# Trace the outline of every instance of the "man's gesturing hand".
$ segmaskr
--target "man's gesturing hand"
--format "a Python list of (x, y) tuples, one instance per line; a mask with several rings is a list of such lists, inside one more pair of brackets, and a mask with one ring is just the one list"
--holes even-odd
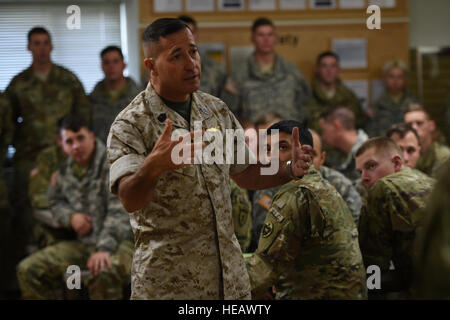
[(292, 174), (297, 177), (300, 177), (307, 173), (312, 162), (312, 158), (313, 150), (310, 145), (301, 145), (299, 139), (299, 129), (296, 127), (294, 127), (292, 133), (293, 144), (292, 153), (292, 161), (291, 166)]
[(201, 142), (193, 143), (189, 143), (184, 146), (183, 150), (190, 149), (190, 157), (186, 157), (184, 154), (179, 156), (185, 160), (179, 164), (175, 164), (172, 159), (172, 152), (176, 145), (177, 145), (186, 139), (192, 140), (195, 134), (202, 136), (204, 132), (198, 132), (192, 131), (181, 137), (177, 140), (172, 140), (172, 125), (171, 120), (167, 119), (164, 131), (158, 139), (149, 156), (145, 159), (144, 163), (149, 162), (153, 162), (153, 169), (155, 169), (160, 173), (175, 170), (184, 166), (185, 166), (185, 162), (194, 163), (195, 154), (194, 153), (195, 148), (201, 148), (205, 145)]

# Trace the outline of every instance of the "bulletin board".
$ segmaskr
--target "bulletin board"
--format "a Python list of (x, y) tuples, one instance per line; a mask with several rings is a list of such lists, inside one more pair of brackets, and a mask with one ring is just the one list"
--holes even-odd
[[(274, 22), (279, 40), (276, 49), (279, 55), (298, 66), (307, 80), (311, 82), (313, 76), (316, 57), (322, 52), (333, 48), (333, 40), (340, 39), (365, 39), (366, 47), (366, 67), (342, 69), (341, 76), (342, 80), (351, 82), (366, 81), (368, 89), (367, 100), (370, 104), (373, 84), (380, 83), (382, 76), (382, 68), (385, 62), (394, 59), (400, 59), (408, 63), (409, 57), (409, 9), (407, 0), (330, 0), (335, 8), (325, 9), (315, 9), (311, 7), (312, 0), (305, 0), (305, 9), (286, 10), (281, 8), (281, 2), (287, 0), (260, 1), (254, 0), (242, 0), (242, 8), (238, 10), (225, 11), (220, 9), (221, 0), (200, 0), (200, 2), (209, 3), (208, 12), (196, 11), (188, 11), (187, 6), (192, 6), (191, 0), (165, 0), (173, 1), (171, 5), (178, 6), (179, 11), (173, 12), (155, 12), (155, 5), (154, 0), (140, 0), (140, 36), (148, 24), (158, 18), (165, 17), (176, 17), (182, 14), (190, 15), (197, 20), (200, 33), (200, 43), (223, 43), (225, 47), (225, 64), (228, 71), (232, 71), (230, 64), (230, 52), (235, 48), (251, 46), (251, 26), (254, 20), (260, 17), (267, 17)], [(371, 15), (366, 13), (367, 6), (373, 2), (387, 5), (381, 8), (381, 30), (369, 30), (366, 25), (366, 20)], [(260, 6), (274, 5), (275, 9), (265, 10), (252, 10), (256, 3)], [(354, 4), (363, 8), (341, 9), (341, 1), (348, 5)], [(147, 73), (142, 62), (143, 79)], [(318, 1), (324, 4), (324, 0)], [(299, 0), (290, 1), (294, 3)]]

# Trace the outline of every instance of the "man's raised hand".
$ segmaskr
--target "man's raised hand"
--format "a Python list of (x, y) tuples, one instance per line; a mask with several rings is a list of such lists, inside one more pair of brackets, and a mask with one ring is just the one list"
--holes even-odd
[(299, 139), (299, 129), (296, 127), (294, 127), (292, 133), (293, 144), (292, 153), (292, 161), (291, 166), (292, 174), (297, 177), (301, 177), (307, 173), (312, 162), (312, 158), (313, 150), (310, 145), (301, 145)]

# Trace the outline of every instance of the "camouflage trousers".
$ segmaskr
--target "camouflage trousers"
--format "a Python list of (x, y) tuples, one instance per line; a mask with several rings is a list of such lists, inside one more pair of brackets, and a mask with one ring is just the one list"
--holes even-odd
[[(63, 281), (63, 275), (71, 264), (79, 266), (81, 270), (87, 269), (86, 265), (89, 258), (95, 250), (95, 246), (87, 246), (78, 241), (64, 241), (36, 252), (19, 263), (17, 275), (22, 295), (22, 299), (62, 299), (61, 293), (63, 288), (66, 284)], [(106, 299), (111, 300), (123, 298), (123, 287), (130, 283), (130, 277), (134, 245), (131, 241), (123, 241), (116, 252), (111, 257), (112, 269), (106, 269), (97, 276), (91, 276), (90, 274), (84, 282), (88, 289), (90, 298), (96, 300)]]
[(34, 224), (33, 230), (33, 237), (37, 243), (39, 250), (49, 246), (54, 245), (59, 242), (67, 240), (67, 241), (76, 239), (76, 233), (72, 230), (67, 229), (63, 228), (54, 228), (47, 225), (39, 221)]

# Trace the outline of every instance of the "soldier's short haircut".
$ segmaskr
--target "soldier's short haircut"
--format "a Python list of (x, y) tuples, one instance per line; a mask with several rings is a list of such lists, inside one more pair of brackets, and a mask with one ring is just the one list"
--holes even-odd
[(260, 17), (262, 18), (259, 18), (254, 21), (251, 29), (254, 34), (255, 30), (261, 26), (268, 25), (274, 27), (275, 27), (272, 21), (269, 19), (265, 17)]
[(391, 69), (396, 68), (400, 68), (403, 72), (405, 76), (408, 75), (408, 68), (406, 64), (401, 60), (391, 60), (393, 61), (389, 61), (384, 65), (382, 70), (384, 75), (386, 75)]
[(368, 140), (363, 143), (358, 149), (355, 154), (355, 158), (360, 156), (370, 149), (375, 148), (375, 152), (377, 153), (389, 155), (399, 155), (403, 160), (403, 154), (400, 148), (391, 138), (387, 137), (376, 137)]
[(51, 43), (51, 36), (48, 30), (43, 27), (39, 26), (35, 27), (33, 27), (28, 33), (27, 37), (28, 41), (29, 44), (32, 36), (32, 35), (37, 34), (44, 34), (48, 35)]
[[(173, 18), (161, 18), (156, 20), (146, 28), (142, 35), (142, 39), (144, 46), (149, 45), (156, 45), (161, 37), (165, 38), (170, 35), (178, 32), (186, 28), (190, 30), (186, 23), (179, 19)], [(155, 54), (155, 52), (152, 53)]]
[(69, 130), (75, 132), (77, 132), (83, 128), (90, 130), (88, 131), (92, 131), (90, 126), (83, 117), (76, 115), (66, 115), (58, 121), (58, 125), (59, 131), (60, 132), (63, 130)]
[(404, 110), (404, 114), (406, 114), (410, 112), (421, 111), (425, 113), (428, 119), (429, 118), (430, 118), (428, 113), (425, 109), (420, 103), (416, 102), (413, 102), (409, 103), (405, 111)]
[(355, 128), (355, 118), (354, 114), (352, 110), (346, 107), (341, 106), (337, 106), (335, 107), (331, 107), (327, 109), (322, 113), (321, 112), (320, 119), (326, 120), (324, 121), (329, 122), (331, 122), (335, 120), (338, 120), (342, 125), (344, 129), (349, 130), (354, 130)]
[[(185, 23), (188, 24), (192, 24), (194, 27), (194, 29), (197, 29), (197, 24), (196, 20), (192, 17), (187, 15), (181, 15), (177, 18), (179, 19)], [(194, 31), (196, 30), (192, 30), (190, 31)]]
[(417, 131), (410, 125), (406, 123), (399, 123), (391, 126), (387, 132), (386, 136), (390, 138), (395, 134), (399, 135), (399, 136), (402, 140), (406, 135), (408, 132), (412, 132), (415, 136), (420, 145), (420, 140)]
[(297, 127), (299, 131), (299, 138), (300, 144), (304, 145), (308, 145), (312, 147), (313, 147), (313, 139), (311, 133), (308, 129), (306, 125), (306, 123), (301, 123), (297, 121), (293, 120), (283, 120), (274, 124), (267, 129), (267, 132), (269, 135), (272, 134), (272, 130), (278, 129), (280, 133), (281, 132), (292, 134), (294, 127)]
[(117, 52), (118, 52), (122, 59), (123, 61), (124, 59), (124, 57), (121, 48), (117, 46), (111, 45), (106, 47), (101, 51), (100, 55), (101, 59), (102, 59), (104, 55), (110, 52), (116, 51)]
[(339, 65), (340, 60), (339, 56), (334, 52), (330, 51), (325, 51), (318, 55), (316, 62), (316, 65), (319, 65), (321, 62), (323, 58), (328, 57), (334, 57), (338, 63)]

